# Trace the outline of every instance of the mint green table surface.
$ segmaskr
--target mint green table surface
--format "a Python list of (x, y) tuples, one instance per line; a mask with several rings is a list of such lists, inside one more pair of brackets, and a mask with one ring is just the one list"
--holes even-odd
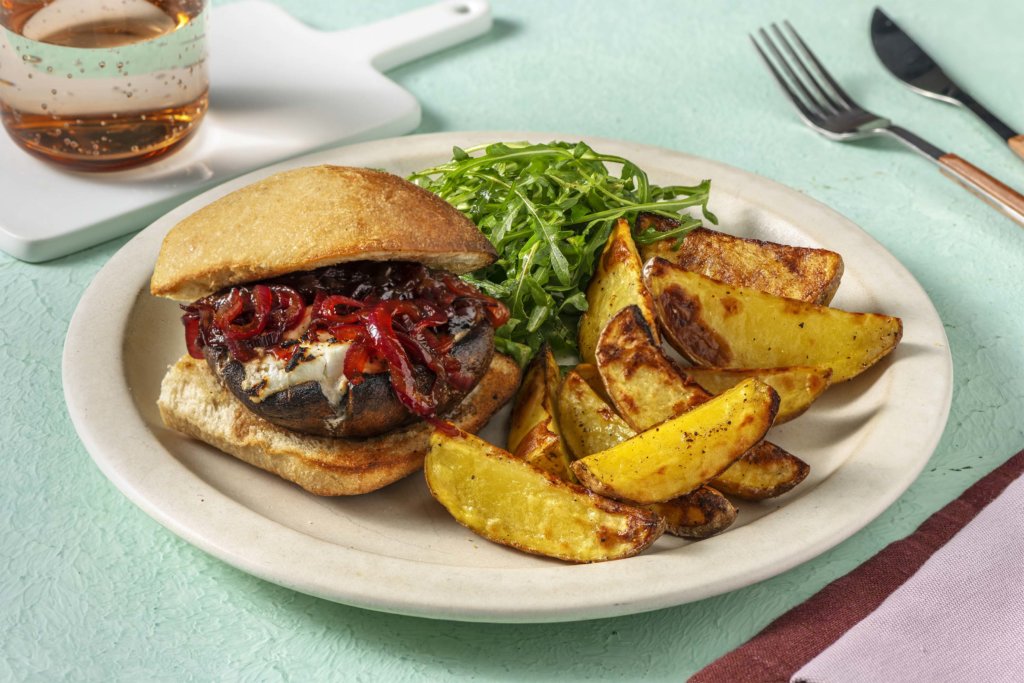
[[(970, 113), (913, 95), (884, 72), (872, 53), (867, 31), (873, 2), (557, 2), (494, 0), (494, 29), (485, 37), (389, 73), (418, 97), (425, 112), (419, 132), (491, 129), (550, 130), (635, 141), (717, 159), (797, 188), (847, 216), (884, 244), (921, 281), (946, 325), (956, 371), (952, 411), (938, 450), (916, 483), (875, 522), (831, 551), (772, 580), (701, 602), (628, 617), (577, 623), (514, 626), (444, 622), (376, 613), (308, 597), (246, 575), (186, 544), (135, 507), (103, 477), (79, 442), (64, 408), (59, 367), (63, 338), (80, 293), (127, 237), (53, 262), (32, 266), (0, 254), (0, 361), (3, 395), (0, 428), (0, 680), (484, 680), (681, 679), (752, 636), (776, 617), (914, 527), (1024, 445), (1024, 230), (943, 178), (928, 161), (883, 142), (840, 146), (803, 128), (756, 58), (746, 32), (775, 20), (790, 18), (857, 98), (942, 147), (960, 153), (1017, 188), (1024, 188), (1024, 164)], [(1012, 125), (1024, 130), (1024, 4), (1008, 0), (914, 2), (889, 0), (885, 9), (939, 56), (949, 71)], [(279, 0), (293, 14), (319, 28), (340, 29), (397, 14), (420, 3)]]

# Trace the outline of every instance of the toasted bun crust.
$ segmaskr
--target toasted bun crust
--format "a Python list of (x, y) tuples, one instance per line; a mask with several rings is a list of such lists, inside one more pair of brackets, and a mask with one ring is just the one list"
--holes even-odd
[(198, 210), (173, 227), (163, 241), (151, 282), (152, 294), (190, 302), (228, 286), (355, 260), (411, 260), (459, 274), (485, 266), (497, 256), (491, 244), (467, 218), (439, 197), (395, 175), (370, 169), (323, 165), (281, 172), (231, 193)]
[[(170, 368), (162, 383), (158, 404), (163, 421), (170, 428), (203, 441), (250, 464), (278, 475), (315, 494), (328, 496), (361, 494), (381, 488), (421, 468), (429, 446), (431, 428), (423, 422), (377, 437), (358, 440), (303, 435), (274, 425), (248, 411), (219, 383), (206, 363), (186, 355)], [(445, 417), (466, 431), (474, 432), (483, 427), (494, 412), (512, 397), (519, 383), (519, 368), (513, 360), (501, 354), (495, 354), (488, 372), (465, 400)]]

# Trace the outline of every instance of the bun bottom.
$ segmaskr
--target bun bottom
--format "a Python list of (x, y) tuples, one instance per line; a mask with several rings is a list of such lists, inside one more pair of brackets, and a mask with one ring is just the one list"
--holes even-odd
[[(216, 378), (205, 362), (186, 355), (170, 368), (162, 382), (158, 405), (163, 422), (167, 427), (207, 443), (249, 464), (273, 473), (317, 495), (330, 496), (363, 494), (384, 487), (420, 469), (429, 447), (431, 427), (423, 421), (380, 436), (363, 439), (350, 439), (314, 436), (295, 432), (277, 426), (248, 411)], [(475, 432), (482, 428), (493, 414), (513, 396), (519, 384), (520, 372), (517, 364), (509, 357), (495, 353), (489, 368), (475, 389), (457, 406), (443, 416), (466, 431)]]

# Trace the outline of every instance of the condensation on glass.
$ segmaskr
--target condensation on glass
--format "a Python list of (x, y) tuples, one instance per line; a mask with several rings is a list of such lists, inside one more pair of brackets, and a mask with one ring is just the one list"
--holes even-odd
[(119, 170), (150, 162), (180, 147), (197, 129), (207, 110), (208, 83), (205, 0), (0, 0), (0, 115), (7, 132), (23, 149), (37, 156), (76, 170)]

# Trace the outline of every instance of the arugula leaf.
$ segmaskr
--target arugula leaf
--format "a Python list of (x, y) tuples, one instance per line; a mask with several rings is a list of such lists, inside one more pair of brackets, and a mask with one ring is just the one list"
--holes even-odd
[[(545, 341), (561, 353), (577, 354), (576, 335), (579, 317), (587, 307), (585, 291), (595, 268), (595, 263), (617, 219), (623, 217), (634, 224), (639, 212), (652, 213), (679, 221), (679, 227), (664, 232), (651, 229), (633, 235), (639, 245), (672, 238), (679, 244), (688, 232), (701, 224), (701, 220), (681, 211), (698, 206), (704, 219), (717, 224), (717, 220), (707, 207), (711, 181), (705, 180), (696, 186), (651, 186), (646, 173), (632, 162), (621, 157), (597, 152), (582, 142), (552, 142), (544, 145), (525, 142), (499, 142), (465, 149), (454, 147), (450, 162), (412, 174), (408, 179), (445, 199), (472, 220), (495, 246), (499, 258), (491, 265), (463, 277), (483, 291), (502, 300), (512, 313), (509, 322), (496, 332), (496, 347), (525, 366)], [(618, 168), (617, 174), (609, 170), (608, 164)]]

